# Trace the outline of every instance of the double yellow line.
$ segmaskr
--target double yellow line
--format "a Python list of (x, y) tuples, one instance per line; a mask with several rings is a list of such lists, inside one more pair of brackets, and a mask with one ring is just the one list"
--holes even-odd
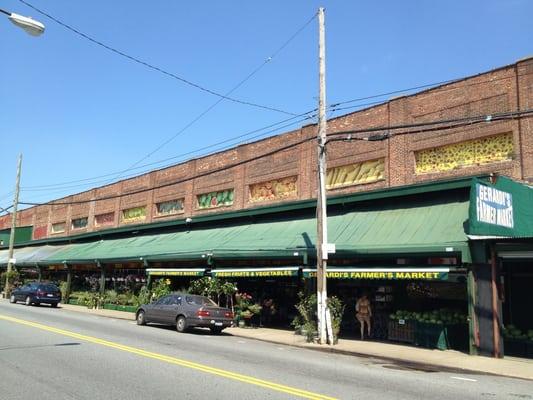
[(200, 371), (206, 373), (265, 388), (275, 391), (281, 392), (308, 399), (319, 400), (335, 400), (335, 398), (287, 386), (241, 374), (192, 362), (177, 358), (143, 350), (90, 336), (84, 335), (42, 324), (2, 315), (0, 315), (0, 320), (3, 320), (35, 328), (54, 333), (92, 343), (116, 349), (141, 356)]

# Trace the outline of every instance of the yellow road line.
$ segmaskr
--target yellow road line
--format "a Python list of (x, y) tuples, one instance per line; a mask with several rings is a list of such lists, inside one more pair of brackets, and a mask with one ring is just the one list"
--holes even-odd
[(74, 338), (88, 342), (116, 349), (169, 363), (234, 380), (249, 384), (266, 388), (272, 390), (286, 393), (303, 398), (317, 400), (336, 400), (335, 398), (303, 390), (287, 386), (241, 374), (177, 358), (143, 350), (90, 336), (84, 335), (42, 324), (2, 315), (0, 315), (0, 319), (43, 330)]

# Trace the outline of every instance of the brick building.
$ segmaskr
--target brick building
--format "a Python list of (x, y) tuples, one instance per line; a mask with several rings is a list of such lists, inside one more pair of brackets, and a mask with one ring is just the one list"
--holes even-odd
[[(29, 208), (19, 212), (17, 226), (33, 226), (33, 239), (66, 236), (124, 226), (201, 216), (206, 214), (240, 210), (316, 197), (316, 154), (315, 141), (316, 127), (313, 123), (293, 131), (197, 159), (56, 200), (56, 203), (88, 202), (76, 204), (48, 204)], [(533, 181), (533, 130), (531, 118), (518, 118), (424, 133), (395, 136), (387, 140), (371, 142), (360, 141), (333, 142), (328, 145), (328, 195), (336, 195), (495, 172), (517, 180)], [(529, 58), (510, 65), (411, 95), (395, 98), (382, 104), (332, 119), (328, 122), (328, 135), (342, 131), (412, 124), (532, 109), (533, 101), (533, 59)], [(0, 217), (0, 229), (10, 228), (10, 216)], [(291, 144), (295, 146), (265, 157), (260, 156)]]
[[(338, 252), (329, 259), (332, 273), (328, 286), (353, 309), (355, 294), (371, 290), (377, 308), (374, 322), (380, 339), (392, 338), (387, 328), (390, 312), (401, 307), (423, 308), (453, 307), (468, 315), (468, 326), (463, 329), (470, 352), (502, 356), (503, 341), (500, 331), (504, 324), (517, 324), (523, 329), (533, 329), (533, 323), (519, 304), (532, 304), (533, 275), (527, 267), (533, 260), (533, 189), (521, 183), (533, 183), (533, 57), (498, 69), (456, 81), (329, 120), (327, 153), (328, 229)], [(17, 225), (26, 229), (16, 253), (17, 267), (29, 267), (65, 278), (69, 285), (75, 275), (97, 274), (102, 292), (118, 277), (150, 274), (185, 279), (202, 275), (237, 279), (240, 288), (285, 300), (285, 323), (302, 286), (311, 288), (315, 262), (317, 172), (316, 125), (308, 125), (286, 133), (127, 179), (23, 210), (17, 215)], [(502, 198), (514, 199), (514, 205), (498, 204), (518, 217), (490, 225), (493, 203), (486, 193), (503, 193)], [(0, 234), (11, 226), (10, 215), (0, 217)], [(0, 252), (0, 266), (7, 264), (6, 242)], [(474, 213), (480, 202), (485, 207), (481, 218)]]

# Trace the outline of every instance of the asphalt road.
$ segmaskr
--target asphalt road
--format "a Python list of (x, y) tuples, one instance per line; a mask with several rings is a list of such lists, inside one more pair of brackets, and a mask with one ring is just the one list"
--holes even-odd
[(533, 382), (485, 375), (470, 375), (430, 370), (413, 370), (401, 365), (385, 364), (379, 360), (325, 353), (244, 339), (227, 335), (213, 336), (203, 329), (193, 333), (179, 334), (174, 329), (156, 326), (136, 326), (134, 322), (107, 318), (47, 307), (27, 307), (21, 304), (12, 305), (2, 299), (0, 303), (0, 400), (51, 400), (84, 399), (91, 400), (136, 399), (280, 399), (297, 398), (320, 399), (475, 399), (533, 399)]

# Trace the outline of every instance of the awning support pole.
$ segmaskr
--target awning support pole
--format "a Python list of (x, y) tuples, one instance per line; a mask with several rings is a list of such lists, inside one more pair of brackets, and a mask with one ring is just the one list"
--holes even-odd
[(493, 330), (493, 339), (494, 357), (498, 358), (502, 357), (501, 353), (500, 342), (501, 341), (500, 334), (500, 319), (499, 314), (498, 299), (497, 276), (497, 258), (495, 246), (494, 244), (491, 244), (491, 277), (492, 299), (492, 308)]

